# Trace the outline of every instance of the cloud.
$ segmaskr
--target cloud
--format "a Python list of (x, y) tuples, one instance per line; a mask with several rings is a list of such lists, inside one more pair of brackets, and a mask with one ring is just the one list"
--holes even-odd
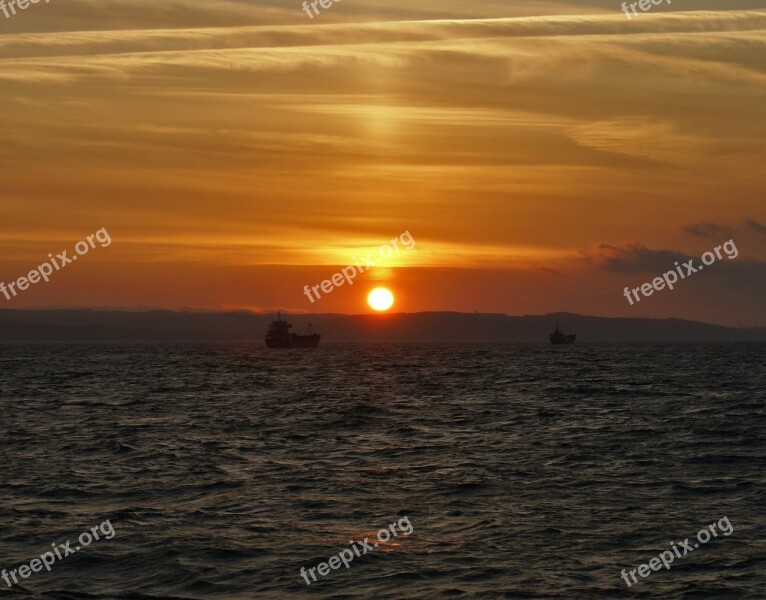
[(730, 238), (736, 230), (728, 226), (707, 222), (702, 222), (695, 225), (691, 225), (684, 228), (686, 232), (693, 236), (703, 238), (714, 238), (718, 239), (723, 238)]
[(666, 271), (673, 268), (676, 261), (682, 262), (692, 258), (680, 252), (669, 250), (652, 250), (641, 244), (635, 243), (628, 243), (617, 245), (602, 243), (597, 246), (596, 263), (603, 269), (610, 272), (633, 273), (657, 273)]
[[(596, 268), (607, 272), (629, 274), (646, 274), (652, 277), (660, 276), (664, 273), (675, 269), (691, 260), (693, 265), (699, 268), (702, 263), (700, 256), (688, 255), (680, 251), (664, 249), (651, 249), (641, 244), (627, 243), (617, 245), (602, 243), (597, 246), (595, 257), (587, 256), (588, 261), (595, 264)], [(742, 256), (742, 248), (737, 247), (738, 252), (736, 258), (731, 258), (725, 248), (721, 258), (710, 264), (702, 275), (701, 267), (695, 278), (699, 285), (709, 285), (711, 290), (717, 285), (725, 285), (729, 291), (751, 297), (755, 293), (762, 294), (766, 289), (766, 261)]]
[(766, 234), (766, 226), (752, 219), (746, 219), (745, 222), (746, 227), (752, 231), (763, 234)]

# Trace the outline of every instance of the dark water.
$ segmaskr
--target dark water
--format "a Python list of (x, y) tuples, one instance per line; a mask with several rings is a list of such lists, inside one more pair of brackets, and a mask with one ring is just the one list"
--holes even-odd
[[(635, 345), (521, 346), (328, 346), (312, 351), (268, 351), (260, 345), (0, 346), (0, 568), (14, 569), (109, 518), (117, 535), (96, 542), (10, 589), (0, 580), (1, 598), (766, 598), (766, 467), (765, 344)], [(298, 569), (313, 567), (406, 515), (414, 530), (307, 586)], [(621, 569), (632, 569), (726, 516), (735, 531), (718, 537), (629, 589), (620, 576)]]

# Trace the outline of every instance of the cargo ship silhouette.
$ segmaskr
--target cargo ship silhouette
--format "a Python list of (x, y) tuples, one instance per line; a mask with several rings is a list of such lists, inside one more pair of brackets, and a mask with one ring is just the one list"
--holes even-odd
[(567, 345), (574, 344), (576, 339), (576, 335), (571, 334), (567, 335), (560, 331), (557, 324), (554, 332), (550, 334), (549, 338), (551, 343), (555, 345)]
[(315, 348), (318, 346), (321, 336), (320, 334), (299, 335), (289, 331), (293, 326), (285, 320), (281, 320), (281, 313), (278, 313), (278, 320), (272, 321), (266, 334), (265, 339), (266, 345), (270, 348)]

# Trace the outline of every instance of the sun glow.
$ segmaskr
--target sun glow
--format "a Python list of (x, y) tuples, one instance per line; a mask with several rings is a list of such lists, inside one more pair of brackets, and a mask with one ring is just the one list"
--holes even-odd
[(391, 291), (386, 288), (374, 288), (369, 294), (367, 300), (370, 307), (377, 311), (386, 311), (394, 304), (394, 297)]

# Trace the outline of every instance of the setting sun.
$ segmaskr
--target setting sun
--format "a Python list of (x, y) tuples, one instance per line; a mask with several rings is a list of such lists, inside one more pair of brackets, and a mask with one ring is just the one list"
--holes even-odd
[(394, 297), (391, 291), (385, 288), (374, 288), (369, 294), (367, 299), (370, 307), (377, 311), (384, 311), (389, 309), (394, 303)]

